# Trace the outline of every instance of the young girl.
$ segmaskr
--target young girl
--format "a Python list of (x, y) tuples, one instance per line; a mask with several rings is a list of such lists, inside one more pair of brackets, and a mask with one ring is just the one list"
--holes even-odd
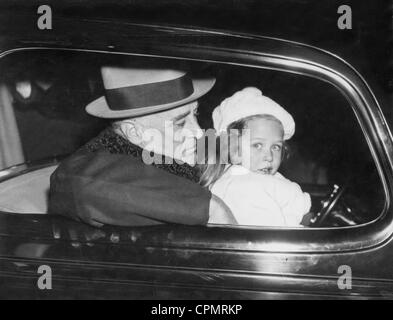
[[(237, 144), (230, 138), (229, 153), (229, 164), (222, 163), (222, 153), (215, 163), (206, 165), (201, 178), (201, 184), (211, 189), (212, 193), (221, 198), (229, 207), (240, 225), (278, 226), (287, 227), (301, 226), (302, 216), (310, 211), (311, 201), (309, 194), (303, 193), (299, 185), (285, 178), (277, 171), (283, 159), (285, 146), (284, 141), (289, 139), (293, 136), (295, 129), (295, 124), (291, 115), (277, 103), (265, 96), (257, 88), (249, 87), (238, 92), (223, 101), (213, 112), (213, 121), (215, 130), (220, 136), (221, 145), (226, 143), (225, 136), (236, 134)], [(240, 141), (242, 141), (242, 147), (239, 151)]]

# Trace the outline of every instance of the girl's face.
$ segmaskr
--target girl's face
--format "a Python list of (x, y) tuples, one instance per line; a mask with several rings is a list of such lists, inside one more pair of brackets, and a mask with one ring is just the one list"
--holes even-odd
[(282, 158), (283, 140), (283, 136), (284, 134), (281, 122), (269, 119), (257, 118), (248, 121), (245, 129), (249, 129), (250, 141), (250, 148), (243, 148), (241, 159), (241, 164), (253, 172), (272, 175), (276, 173), (281, 163)]

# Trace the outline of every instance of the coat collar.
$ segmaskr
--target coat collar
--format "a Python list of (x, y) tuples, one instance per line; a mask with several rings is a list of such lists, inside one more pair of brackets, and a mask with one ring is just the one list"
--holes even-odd
[[(103, 131), (96, 137), (87, 143), (83, 148), (87, 149), (90, 152), (95, 152), (99, 150), (105, 150), (113, 154), (124, 154), (139, 158), (141, 162), (143, 149), (117, 134), (109, 127)], [(168, 163), (163, 155), (154, 155), (154, 159), (161, 159), (161, 164), (157, 163), (153, 163), (152, 165), (176, 175), (186, 178), (195, 182), (198, 182), (200, 177), (200, 170), (196, 167), (192, 167), (186, 163), (182, 164), (178, 164), (176, 161), (172, 161), (172, 164), (163, 164)]]

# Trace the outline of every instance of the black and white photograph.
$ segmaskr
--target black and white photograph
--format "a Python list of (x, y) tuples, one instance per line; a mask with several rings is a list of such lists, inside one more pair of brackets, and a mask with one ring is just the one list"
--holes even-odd
[(0, 300), (153, 300), (144, 318), (196, 317), (241, 318), (250, 300), (393, 300), (393, 1), (389, 0), (57, 0), (0, 0)]

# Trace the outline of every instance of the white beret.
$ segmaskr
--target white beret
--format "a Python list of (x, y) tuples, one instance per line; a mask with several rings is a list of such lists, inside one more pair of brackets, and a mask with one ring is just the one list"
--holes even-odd
[(234, 122), (250, 116), (265, 114), (273, 116), (279, 120), (282, 123), (284, 131), (284, 140), (290, 139), (293, 135), (295, 131), (295, 123), (293, 118), (286, 110), (273, 100), (263, 95), (261, 91), (254, 87), (248, 87), (239, 91), (222, 101), (220, 105), (213, 110), (213, 122), (215, 130), (219, 133), (221, 132), (225, 132), (230, 124)]

